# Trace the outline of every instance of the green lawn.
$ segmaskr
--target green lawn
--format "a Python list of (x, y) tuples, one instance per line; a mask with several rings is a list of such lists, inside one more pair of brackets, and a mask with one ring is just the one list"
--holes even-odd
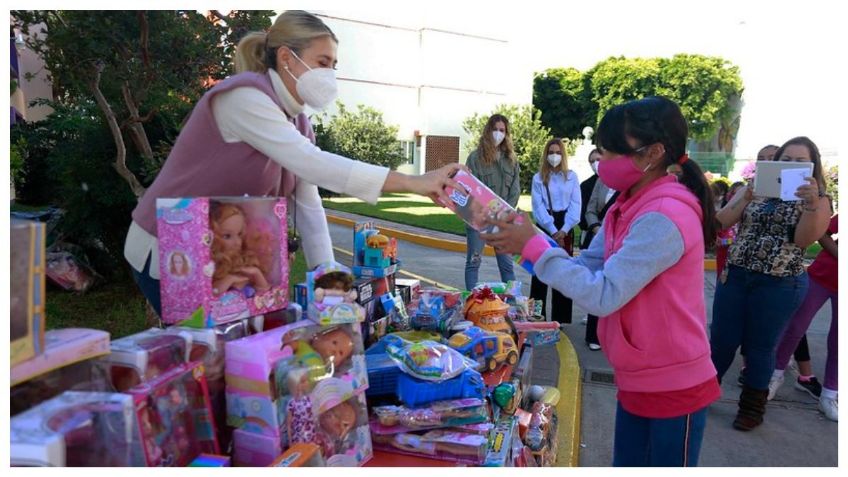
[[(412, 194), (388, 194), (381, 197), (375, 206), (350, 197), (337, 197), (323, 200), (325, 208), (347, 212), (428, 229), (461, 235), (465, 235), (465, 225), (455, 214), (448, 209), (434, 204), (430, 199)], [(519, 201), (519, 209), (527, 211), (531, 210), (531, 199), (529, 195), (522, 195)]]
[[(48, 286), (46, 308), (46, 329), (52, 329), (74, 327), (80, 327), (104, 330), (110, 333), (112, 340), (141, 331), (151, 326), (146, 319), (146, 301), (130, 276), (125, 280), (100, 284), (84, 294), (68, 292), (53, 286)], [(290, 269), (290, 287), (305, 280), (306, 263), (302, 252), (298, 252), (294, 263)]]

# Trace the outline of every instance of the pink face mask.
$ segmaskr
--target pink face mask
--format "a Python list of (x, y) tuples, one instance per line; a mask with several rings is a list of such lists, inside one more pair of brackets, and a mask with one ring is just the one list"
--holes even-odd
[(620, 155), (611, 159), (599, 161), (597, 173), (604, 184), (611, 189), (622, 192), (626, 191), (642, 178), (643, 174), (650, 168), (650, 164), (644, 171), (639, 169), (635, 164), (631, 156)]

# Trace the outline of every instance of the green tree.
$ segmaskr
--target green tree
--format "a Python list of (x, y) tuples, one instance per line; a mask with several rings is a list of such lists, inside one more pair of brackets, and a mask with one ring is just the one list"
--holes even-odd
[(597, 124), (608, 109), (620, 103), (653, 95), (662, 95), (677, 102), (689, 123), (691, 138), (697, 141), (706, 141), (718, 136), (714, 148), (720, 151), (730, 151), (739, 123), (740, 98), (744, 89), (738, 68), (722, 58), (699, 55), (679, 54), (669, 58), (637, 58), (611, 57), (598, 63), (586, 72), (581, 73), (573, 69), (553, 68), (537, 74), (534, 79), (534, 105), (541, 110), (543, 123), (557, 133), (570, 137), (578, 137), (583, 126)]
[[(520, 171), (520, 181), (522, 192), (529, 192), (533, 176), (539, 169), (539, 165), (546, 142), (553, 137), (549, 128), (545, 127), (540, 120), (541, 112), (530, 105), (507, 105), (503, 104), (498, 106), (488, 114), (475, 114), (463, 121), (463, 130), (473, 138), (466, 145), (466, 156), (478, 146), (478, 141), (489, 117), (493, 114), (500, 113), (510, 120), (510, 130), (516, 155), (519, 161)], [(577, 144), (565, 139), (566, 150), (569, 155), (573, 154)]]
[(341, 102), (337, 102), (338, 112), (331, 117), (324, 115), (315, 120), (316, 142), (321, 149), (361, 161), (394, 169), (405, 159), (398, 140), (398, 126), (385, 124), (382, 113), (372, 108), (359, 104), (355, 112), (347, 109)]

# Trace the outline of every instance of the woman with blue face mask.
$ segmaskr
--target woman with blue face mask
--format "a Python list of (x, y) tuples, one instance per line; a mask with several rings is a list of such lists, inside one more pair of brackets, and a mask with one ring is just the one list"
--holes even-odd
[[(500, 231), (482, 237), (500, 253), (517, 253), (533, 264), (536, 277), (570, 298), (588, 313), (599, 316), (598, 335), (603, 351), (614, 370), (618, 390), (613, 457), (614, 466), (697, 466), (708, 406), (721, 396), (707, 336), (704, 295), (702, 286), (705, 243), (715, 241), (714, 200), (701, 168), (685, 154), (689, 127), (677, 104), (663, 97), (650, 97), (612, 107), (601, 120), (596, 138), (602, 156), (598, 168), (599, 179), (609, 187), (620, 192), (588, 249), (575, 259), (560, 248), (551, 246), (527, 219), (517, 225), (513, 218), (495, 222)], [(680, 166), (680, 177), (666, 173), (672, 163)]]
[[(515, 154), (509, 127), (509, 120), (501, 114), (494, 114), (489, 118), (479, 139), (478, 146), (468, 157), (465, 164), (474, 176), (478, 178), (497, 195), (503, 199), (514, 209), (517, 205), (520, 194), (518, 159)], [(479, 272), (484, 244), (475, 228), (466, 225), (467, 251), (465, 270), (465, 288), (471, 291), (478, 282)], [(515, 279), (512, 256), (508, 254), (495, 254), (502, 282), (506, 282)]]
[(239, 43), (235, 55), (236, 74), (214, 85), (201, 99), (190, 114), (163, 167), (134, 210), (124, 252), (139, 287), (160, 316), (158, 245), (156, 234), (156, 199), (162, 197), (259, 196), (280, 196), (294, 199), (293, 213), (303, 241), (303, 249), (308, 268), (334, 259), (326, 218), (317, 186), (374, 203), (382, 192), (410, 192), (447, 201), (444, 186), (459, 187), (450, 177), (461, 166), (453, 164), (420, 176), (411, 176), (323, 151), (315, 146), (315, 134), (303, 107), (322, 110), (334, 101), (337, 91), (335, 71), (338, 39), (320, 18), (303, 11), (285, 11), (268, 31), (248, 33)]

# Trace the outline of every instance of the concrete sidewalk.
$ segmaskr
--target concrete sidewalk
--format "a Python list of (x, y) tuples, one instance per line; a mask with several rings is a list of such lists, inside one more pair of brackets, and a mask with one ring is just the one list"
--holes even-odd
[[(816, 402), (791, 386), (796, 374), (788, 370), (785, 384), (768, 406), (765, 423), (754, 431), (746, 433), (734, 430), (731, 426), (740, 389), (735, 383), (740, 362), (736, 362), (724, 380), (721, 400), (711, 406), (700, 461), (700, 466), (838, 466), (838, 425), (827, 420), (817, 411)], [(556, 348), (550, 347), (534, 359), (533, 381), (542, 384), (554, 384), (563, 380), (560, 360), (562, 356), (575, 356), (580, 368), (573, 379), (579, 379), (581, 384), (559, 382), (561, 389), (579, 389), (576, 402), (582, 404), (579, 415), (565, 417), (579, 424), (579, 442), (574, 443), (579, 452), (572, 460), (582, 466), (609, 466), (611, 462), (616, 399), (615, 388), (611, 383), (612, 372), (602, 352), (590, 351), (584, 342), (585, 326), (580, 323), (586, 314), (575, 305), (573, 322), (565, 331), (574, 353), (555, 353)], [(403, 264), (401, 275), (414, 276), (426, 283), (463, 289), (465, 252), (438, 249), (404, 240), (399, 240), (399, 254)], [(349, 264), (353, 233), (349, 222), (373, 219), (327, 210), (330, 231), (336, 251), (336, 260)], [(830, 318), (830, 309), (828, 304), (816, 316), (807, 334), (815, 373), (822, 379), (826, 354), (826, 341)], [(450, 241), (464, 243), (464, 237), (440, 233), (374, 219), (378, 227), (394, 230), (400, 234), (387, 233), (403, 238), (401, 234), (421, 236), (433, 241)], [(708, 322), (712, 314), (712, 303), (715, 287), (715, 271), (704, 271), (704, 286)], [(485, 258), (481, 264), (480, 281), (499, 281), (498, 271), (494, 258)], [(530, 275), (516, 266), (516, 277), (523, 282), (522, 290), (529, 294)]]

